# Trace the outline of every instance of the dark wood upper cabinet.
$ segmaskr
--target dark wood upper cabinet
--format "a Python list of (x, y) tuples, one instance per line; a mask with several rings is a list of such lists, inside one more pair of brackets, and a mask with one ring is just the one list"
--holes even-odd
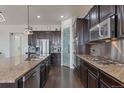
[(81, 45), (87, 43), (89, 39), (88, 26), (88, 21), (85, 19), (77, 19), (76, 24), (77, 22), (76, 28), (78, 40), (78, 43)]
[(90, 28), (94, 26), (99, 23), (99, 6), (97, 4), (96, 6), (92, 6), (94, 7), (90, 10), (89, 15), (89, 23), (90, 25), (89, 26)]
[(93, 9), (92, 7), (88, 14), (89, 18), (88, 22), (89, 26), (89, 28), (91, 28), (104, 20), (113, 15), (116, 14), (116, 10), (117, 8), (116, 7), (118, 6), (114, 5), (95, 5), (94, 7), (93, 5)]
[(89, 12), (85, 17), (84, 19), (88, 20), (87, 21), (88, 26), (87, 24), (88, 27), (88, 31), (89, 31), (90, 23), (89, 19), (90, 20)]
[(117, 12), (118, 18), (117, 23), (117, 27), (118, 31), (117, 29), (118, 33), (118, 37), (124, 37), (124, 5), (121, 5), (117, 6)]
[(114, 5), (100, 5), (99, 8), (100, 18), (100, 22), (106, 19), (115, 14), (116, 10), (116, 6)]
[(73, 36), (75, 36), (75, 49), (77, 54), (89, 54), (89, 46), (85, 44), (87, 44), (89, 40), (88, 22), (88, 20), (86, 19), (77, 18), (73, 26), (74, 33), (77, 34)]

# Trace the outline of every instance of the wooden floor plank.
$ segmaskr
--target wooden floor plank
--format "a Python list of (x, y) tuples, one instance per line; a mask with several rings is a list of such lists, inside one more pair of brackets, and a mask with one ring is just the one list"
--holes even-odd
[(77, 76), (74, 74), (73, 69), (71, 69), (67, 67), (53, 66), (55, 67), (51, 67), (51, 68), (48, 79), (45, 85), (45, 88), (82, 88), (83, 86)]

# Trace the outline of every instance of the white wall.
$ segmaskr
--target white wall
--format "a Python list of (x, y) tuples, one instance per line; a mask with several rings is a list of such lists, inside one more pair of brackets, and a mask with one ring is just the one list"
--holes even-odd
[[(10, 57), (10, 39), (9, 34), (12, 33), (24, 33), (26, 26), (24, 25), (0, 25), (0, 52), (2, 52), (2, 55), (0, 57), (2, 56), (3, 57)], [(53, 31), (54, 30), (55, 32), (56, 27), (59, 31), (60, 29), (60, 25), (33, 25), (33, 29), (36, 31), (51, 31), (49, 30)], [(23, 44), (23, 49), (22, 53), (25, 54), (26, 51), (27, 53), (28, 47), (28, 37), (25, 33), (23, 40), (24, 41)]]
[[(63, 29), (67, 27), (70, 27), (70, 68), (73, 68), (74, 58), (74, 56), (73, 51), (74, 53), (73, 44), (73, 31), (72, 27), (73, 23), (73, 18), (70, 18), (64, 21), (62, 21), (61, 26), (62, 29), (60, 30), (62, 31), (61, 34), (61, 41), (62, 43), (61, 45), (62, 47), (63, 45)], [(63, 46), (61, 50), (61, 65), (63, 65)]]
[[(10, 33), (23, 33), (25, 29), (25, 26), (21, 25), (0, 25), (0, 52), (2, 52), (2, 57), (9, 57), (10, 55)], [(27, 35), (24, 35), (24, 36), (23, 40), (24, 38), (23, 43), (23, 52), (22, 50), (23, 54), (27, 51), (28, 40)]]

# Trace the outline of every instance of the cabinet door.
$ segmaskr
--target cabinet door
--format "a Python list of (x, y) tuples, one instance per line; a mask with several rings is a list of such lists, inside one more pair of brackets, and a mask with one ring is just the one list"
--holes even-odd
[(46, 80), (46, 76), (45, 65), (42, 65), (40, 71), (40, 87), (43, 87), (45, 84)]
[(87, 68), (83, 63), (82, 61), (80, 68), (80, 79), (84, 87), (87, 87)]
[(118, 6), (117, 7), (118, 20), (117, 25), (118, 31), (118, 37), (124, 37), (124, 6), (123, 5), (120, 5)]
[(89, 18), (90, 16), (89, 20), (90, 24), (90, 28), (96, 25), (99, 21), (99, 16), (98, 18), (99, 14), (98, 16), (99, 7), (98, 9), (99, 6), (94, 6), (91, 10), (89, 14)]
[(100, 21), (102, 21), (109, 17), (110, 17), (110, 16), (115, 14), (115, 5), (100, 5)]
[(37, 72), (33, 72), (35, 73), (30, 74), (27, 76), (25, 77), (27, 77), (25, 81), (24, 87), (27, 88), (39, 88), (39, 85), (37, 81), (38, 77), (37, 79)]
[(100, 80), (100, 88), (109, 88), (111, 87), (104, 82), (105, 81)]
[(60, 66), (61, 64), (61, 53), (52, 53), (51, 56), (51, 63), (52, 65), (56, 65)]
[(89, 70), (88, 72), (88, 88), (97, 88), (98, 86), (97, 79)]

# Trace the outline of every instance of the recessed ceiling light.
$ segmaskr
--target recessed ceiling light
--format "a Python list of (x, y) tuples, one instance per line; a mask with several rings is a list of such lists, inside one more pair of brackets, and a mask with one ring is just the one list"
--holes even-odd
[(61, 16), (61, 18), (64, 18), (64, 16)]
[(40, 17), (41, 16), (37, 16), (38, 20)]

